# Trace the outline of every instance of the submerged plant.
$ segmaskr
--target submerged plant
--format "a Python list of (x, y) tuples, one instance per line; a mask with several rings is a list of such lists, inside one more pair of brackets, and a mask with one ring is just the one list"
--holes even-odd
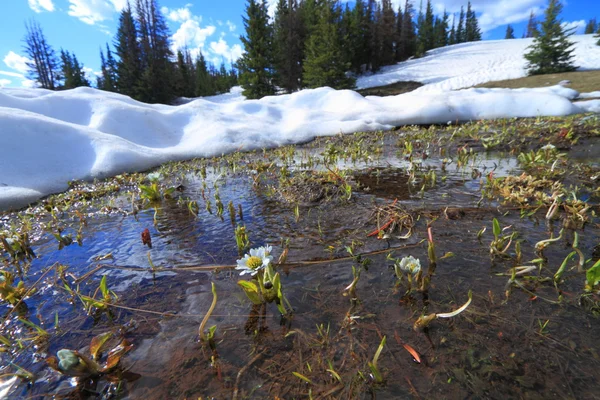
[(280, 277), (279, 273), (275, 271), (271, 261), (273, 258), (270, 254), (272, 249), (270, 245), (250, 250), (250, 254), (246, 254), (242, 259), (238, 260), (236, 269), (240, 271), (240, 275), (249, 274), (252, 276), (252, 280), (248, 281), (243, 280), (237, 281), (239, 285), (253, 304), (258, 305), (275, 302), (282, 315), (287, 315), (288, 312), (284, 304), (285, 302), (291, 310), (291, 307), (282, 292)]
[(208, 333), (205, 333), (205, 327), (207, 322), (215, 308), (217, 301), (217, 295), (215, 283), (211, 281), (211, 290), (213, 297), (211, 305), (209, 309), (205, 315), (200, 325), (199, 330), (199, 335), (202, 341), (208, 343), (211, 349), (215, 350), (214, 334), (218, 326), (214, 325), (209, 328)]
[(420, 286), (420, 277), (422, 277), (420, 260), (411, 256), (404, 257), (401, 259), (395, 259), (388, 256), (388, 260), (389, 259), (394, 261), (394, 270), (397, 278), (401, 281), (405, 275), (408, 282), (408, 292), (412, 292), (413, 282), (417, 288)]
[(107, 353), (106, 359), (104, 363), (99, 363), (100, 355), (107, 345), (113, 334), (109, 332), (98, 335), (92, 339), (89, 348), (92, 357), (86, 356), (78, 351), (66, 349), (62, 349), (58, 351), (56, 357), (53, 356), (46, 359), (47, 364), (55, 370), (66, 376), (87, 378), (96, 376), (109, 375), (116, 370), (123, 355), (130, 351), (133, 346), (123, 339)]
[(239, 225), (235, 227), (235, 238), (239, 255), (243, 254), (250, 244), (250, 242), (246, 229), (246, 227), (242, 225)]
[(368, 362), (369, 369), (371, 370), (372, 376), (375, 383), (382, 383), (384, 380), (382, 375), (379, 369), (377, 364), (382, 351), (386, 343), (386, 336), (384, 336), (381, 341), (375, 354), (372, 362)]
[(11, 273), (6, 271), (0, 271), (0, 299), (7, 302), (13, 306), (20, 302), (24, 297), (32, 294), (35, 292), (35, 288), (30, 290), (26, 288), (23, 281), (19, 281), (19, 283), (15, 286), (13, 285), (15, 276)]
[(451, 318), (456, 316), (466, 310), (470, 304), (472, 300), (472, 291), (468, 291), (468, 301), (462, 306), (458, 309), (452, 312), (448, 313), (434, 313), (427, 315), (423, 315), (417, 319), (413, 326), (414, 330), (422, 329), (426, 327), (433, 321), (438, 318)]

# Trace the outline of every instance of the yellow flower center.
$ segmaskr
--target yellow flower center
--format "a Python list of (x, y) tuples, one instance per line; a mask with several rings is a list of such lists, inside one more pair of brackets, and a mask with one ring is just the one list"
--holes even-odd
[(256, 256), (250, 256), (247, 262), (247, 266), (252, 269), (256, 269), (262, 266), (263, 262), (261, 258)]

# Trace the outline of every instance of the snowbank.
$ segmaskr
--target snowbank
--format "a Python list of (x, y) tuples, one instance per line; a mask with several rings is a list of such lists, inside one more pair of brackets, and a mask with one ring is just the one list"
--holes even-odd
[(57, 92), (34, 89), (0, 89), (0, 208), (21, 206), (50, 193), (66, 190), (69, 180), (101, 178), (125, 172), (144, 170), (168, 161), (218, 155), (238, 150), (248, 150), (303, 142), (320, 135), (384, 129), (407, 124), (424, 124), (508, 117), (557, 116), (583, 112), (569, 100), (577, 96), (577, 92), (560, 86), (540, 89), (473, 89), (443, 93), (411, 93), (390, 97), (364, 97), (350, 90), (337, 91), (329, 88), (305, 90), (293, 94), (247, 101), (200, 99), (178, 106), (148, 105), (117, 94), (86, 88)]
[[(485, 41), (465, 43), (432, 50), (428, 52), (426, 57), (411, 60), (394, 65), (385, 67), (375, 75), (360, 77), (357, 82), (358, 89), (386, 85), (401, 81), (415, 81), (425, 84), (415, 92), (436, 92), (452, 90), (475, 86), (486, 82), (520, 78), (526, 76), (526, 67), (527, 63), (523, 56), (528, 46), (532, 45), (533, 39), (514, 39), (510, 40)], [(574, 60), (579, 70), (600, 69), (600, 46), (596, 45), (597, 39), (592, 35), (579, 35), (570, 37), (575, 45)]]

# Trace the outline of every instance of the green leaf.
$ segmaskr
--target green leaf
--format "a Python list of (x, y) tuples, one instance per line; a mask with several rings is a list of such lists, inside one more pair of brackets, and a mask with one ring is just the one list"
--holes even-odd
[(110, 296), (110, 294), (107, 287), (106, 279), (106, 275), (105, 274), (102, 278), (99, 286), (104, 299), (108, 299)]
[(237, 282), (239, 286), (243, 289), (246, 295), (253, 304), (258, 305), (262, 304), (262, 300), (259, 293), (258, 287), (253, 283), (245, 280), (241, 280)]
[(90, 352), (94, 360), (98, 360), (99, 354), (105, 345), (108, 340), (112, 337), (113, 333), (111, 332), (106, 332), (92, 338), (90, 345)]
[(493, 233), (496, 239), (500, 236), (501, 232), (500, 224), (496, 218), (494, 218), (493, 221)]
[(600, 260), (598, 260), (591, 268), (586, 271), (586, 277), (587, 285), (589, 286), (590, 290), (594, 288), (600, 281)]
[(307, 377), (299, 373), (294, 371), (295, 372), (292, 372), (293, 375), (310, 384), (312, 384), (312, 381)]

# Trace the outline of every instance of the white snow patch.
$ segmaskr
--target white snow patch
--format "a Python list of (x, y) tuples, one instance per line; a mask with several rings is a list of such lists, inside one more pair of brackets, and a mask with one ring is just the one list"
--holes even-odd
[[(337, 91), (326, 87), (255, 100), (244, 100), (241, 87), (235, 87), (227, 94), (197, 99), (186, 99), (187, 103), (175, 106), (145, 104), (122, 95), (86, 88), (57, 92), (39, 89), (0, 88), (0, 209), (22, 206), (48, 194), (65, 190), (69, 181), (102, 178), (125, 172), (142, 171), (168, 161), (220, 155), (238, 150), (250, 150), (304, 142), (317, 136), (383, 129), (412, 124), (426, 124), (499, 118), (549, 116), (560, 116), (589, 111), (600, 112), (600, 101), (590, 101), (573, 104), (569, 101), (579, 96), (576, 91), (559, 85), (535, 89), (471, 89), (456, 91), (441, 91), (479, 83), (523, 75), (522, 53), (531, 40), (505, 40), (462, 44), (432, 51), (435, 55), (389, 67), (380, 75), (363, 78), (361, 86), (378, 85), (399, 80), (419, 80), (428, 84), (416, 91), (392, 97), (362, 96), (351, 90)], [(596, 46), (591, 35), (574, 37), (577, 44), (577, 63), (584, 68), (600, 68), (600, 47)]]
[(588, 98), (600, 98), (600, 91), (593, 91), (595, 92), (584, 93), (580, 93), (578, 97), (579, 98), (583, 99)]
[(589, 101), (576, 102), (577, 106), (579, 107), (586, 112), (600, 113), (600, 100), (587, 100)]
[[(379, 73), (369, 76), (360, 77), (356, 82), (359, 89), (386, 85), (401, 81), (415, 81), (425, 84), (414, 92), (434, 92), (454, 90), (474, 86), (485, 82), (521, 78), (527, 75), (526, 68), (527, 62), (523, 56), (527, 51), (527, 47), (532, 44), (533, 39), (503, 40), (471, 42), (430, 50), (425, 57), (411, 60), (382, 68)], [(597, 40), (593, 35), (570, 36), (571, 41), (575, 44), (574, 61), (580, 70), (600, 69), (600, 46), (595, 45)]]

